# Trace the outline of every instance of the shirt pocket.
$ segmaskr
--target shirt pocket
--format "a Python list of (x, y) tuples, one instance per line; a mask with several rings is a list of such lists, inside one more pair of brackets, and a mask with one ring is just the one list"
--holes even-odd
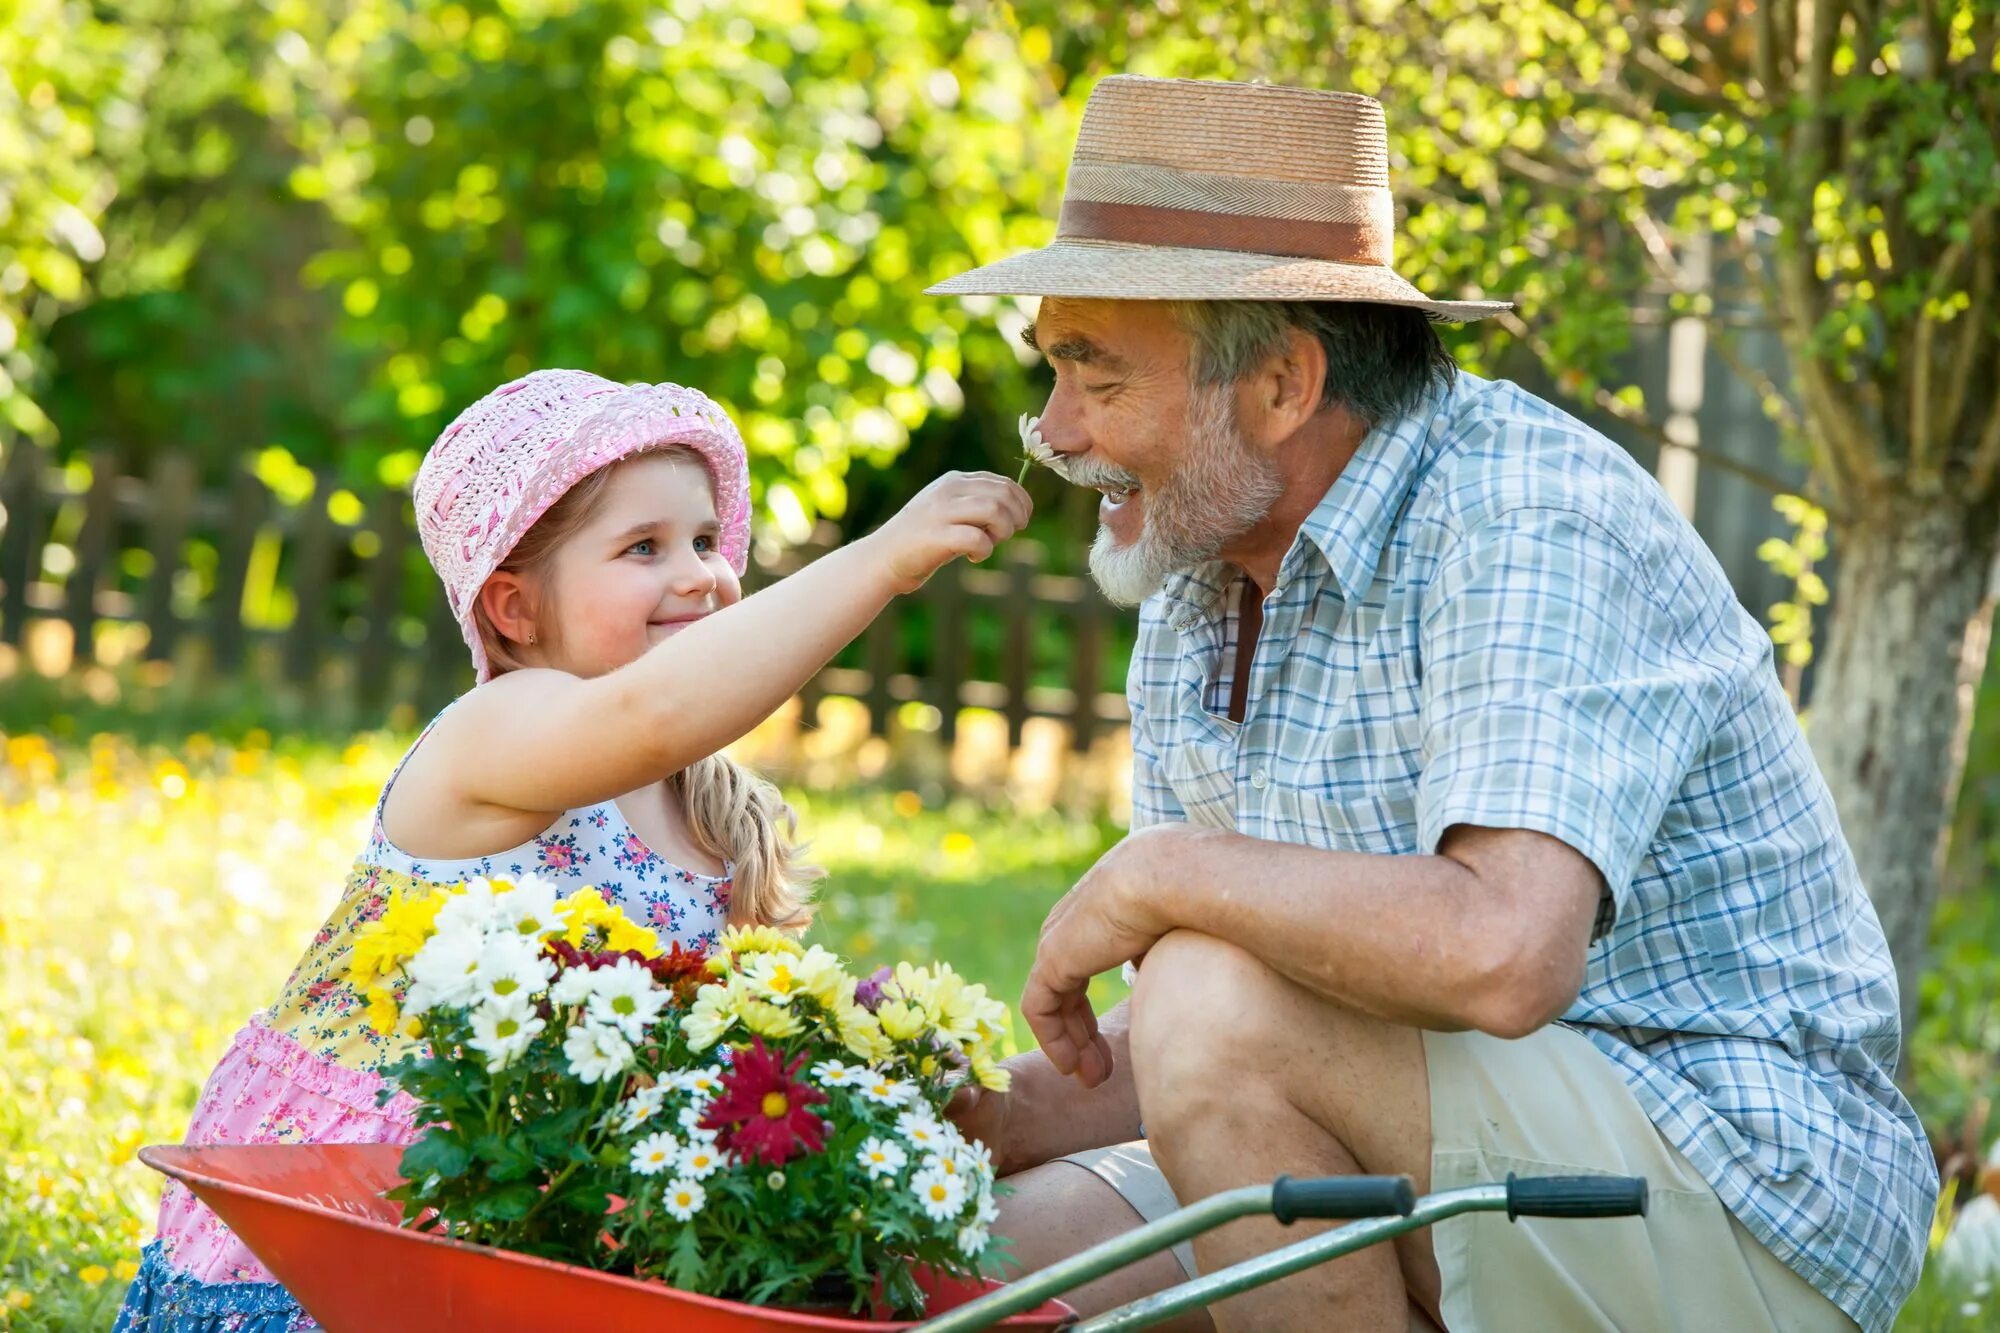
[(1381, 765), (1351, 757), (1312, 760), (1300, 765), (1290, 794), (1301, 843), (1331, 849), (1396, 854), (1416, 851), (1415, 775), (1381, 773)]
[(1163, 747), (1159, 757), (1160, 769), (1191, 824), (1222, 828), (1235, 828), (1236, 759), (1234, 746), (1208, 740), (1184, 738)]

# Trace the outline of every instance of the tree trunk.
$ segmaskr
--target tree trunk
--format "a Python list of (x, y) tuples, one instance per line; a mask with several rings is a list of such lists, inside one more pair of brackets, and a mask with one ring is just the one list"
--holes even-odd
[(1907, 1051), (1931, 919), (1939, 888), (1944, 835), (1960, 773), (1976, 683), (1982, 667), (1993, 605), (1986, 594), (1995, 550), (1994, 516), (1956, 496), (1940, 496), (1924, 501), (1901, 495), (1883, 498), (1833, 529), (1836, 571), (1833, 618), (1810, 702), (1810, 738), (1896, 963)]

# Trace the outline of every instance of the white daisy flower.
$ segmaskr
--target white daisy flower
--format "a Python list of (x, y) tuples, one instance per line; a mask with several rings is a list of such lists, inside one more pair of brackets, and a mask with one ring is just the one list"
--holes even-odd
[(682, 1129), (690, 1133), (714, 1133), (702, 1129), (701, 1122), (707, 1112), (709, 1104), (707, 1098), (684, 1107), (677, 1113), (677, 1122)]
[(524, 1053), (532, 1041), (545, 1028), (545, 1022), (535, 1011), (526, 996), (517, 996), (512, 999), (489, 1001), (478, 1006), (471, 1015), (473, 1035), (467, 1044), (473, 1050), (485, 1056), (487, 1073), (496, 1073), (508, 1067)]
[(908, 1162), (908, 1156), (902, 1147), (893, 1141), (871, 1136), (863, 1144), (857, 1154), (857, 1162), (866, 1172), (871, 1180), (894, 1175)]
[(569, 1029), (564, 1044), (564, 1051), (572, 1073), (585, 1083), (596, 1083), (614, 1078), (634, 1062), (633, 1049), (615, 1028), (586, 1022)]
[(712, 1065), (701, 1069), (685, 1071), (675, 1076), (675, 1082), (680, 1089), (704, 1100), (711, 1098), (721, 1090), (721, 1080), (722, 1072), (720, 1066)]
[(587, 1003), (587, 1014), (596, 1022), (617, 1028), (628, 1042), (639, 1042), (670, 999), (670, 993), (658, 986), (649, 969), (629, 958), (622, 958), (612, 967), (595, 969), (593, 990)]
[(899, 1106), (906, 1105), (918, 1096), (918, 1089), (911, 1083), (900, 1081), (881, 1071), (869, 1070), (867, 1076), (857, 1085), (864, 1098), (877, 1104), (889, 1106)]
[(957, 1215), (965, 1202), (966, 1192), (963, 1178), (934, 1171), (919, 1171), (911, 1180), (911, 1187), (925, 1213), (934, 1221), (944, 1221)]
[(1039, 429), (1041, 418), (1022, 413), (1019, 418), (1018, 427), (1024, 452), (1036, 462), (1046, 464), (1053, 462), (1055, 455), (1053, 450), (1046, 442)]
[(678, 1158), (680, 1145), (672, 1134), (662, 1131), (644, 1137), (633, 1146), (631, 1163), (632, 1169), (640, 1174), (648, 1176), (656, 1175), (674, 1165)]
[(426, 941), (407, 965), (412, 984), (402, 1010), (407, 1014), (422, 1014), (434, 1008), (461, 1008), (471, 1004), (478, 993), (480, 962), (485, 940), (475, 930), (459, 929), (435, 933)]
[(711, 1141), (706, 1142), (698, 1140), (688, 1144), (681, 1152), (676, 1165), (681, 1177), (696, 1180), (704, 1179), (726, 1166), (726, 1155)]
[(465, 881), (462, 887), (448, 895), (434, 921), (434, 928), (438, 933), (483, 935), (494, 922), (495, 885), (482, 877)]
[(579, 965), (564, 969), (549, 992), (549, 998), (553, 1004), (568, 1007), (586, 1002), (595, 991), (595, 971)]
[(679, 1220), (688, 1220), (703, 1208), (705, 1201), (705, 1189), (699, 1182), (682, 1177), (673, 1179), (666, 1188), (663, 1205), (669, 1214)]
[(948, 1149), (944, 1128), (928, 1110), (905, 1111), (897, 1116), (896, 1125), (897, 1132), (924, 1153), (935, 1153)]
[(1000, 1217), (997, 1203), (990, 1191), (990, 1187), (982, 1186), (977, 1198), (974, 1215), (974, 1223), (982, 1227), (989, 1227)]
[(494, 924), (538, 944), (545, 933), (561, 929), (563, 924), (556, 912), (558, 893), (553, 882), (531, 872), (513, 882), (511, 886), (494, 894), (490, 916)]
[(934, 1171), (950, 1176), (964, 1178), (964, 1173), (956, 1156), (951, 1153), (932, 1152), (925, 1155), (921, 1160), (920, 1167), (926, 1171)]
[(989, 1246), (990, 1234), (986, 1225), (974, 1223), (960, 1227), (957, 1236), (957, 1245), (961, 1253), (969, 1259), (978, 1257)]
[(842, 1087), (858, 1085), (870, 1072), (863, 1067), (850, 1066), (837, 1059), (823, 1061), (812, 1066), (810, 1070), (811, 1075), (826, 1087)]
[(620, 1114), (619, 1132), (629, 1133), (659, 1112), (663, 1105), (668, 1089), (662, 1085), (656, 1084), (639, 1090), (623, 1102), (618, 1109)]
[(507, 1000), (517, 996), (524, 999), (538, 994), (546, 988), (555, 971), (555, 962), (542, 956), (538, 941), (518, 935), (501, 933), (486, 936), (477, 967), (477, 994), (480, 1001)]

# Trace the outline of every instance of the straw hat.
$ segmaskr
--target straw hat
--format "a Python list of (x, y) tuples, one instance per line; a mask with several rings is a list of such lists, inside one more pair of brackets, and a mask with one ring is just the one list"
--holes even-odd
[(1130, 299), (1356, 301), (1413, 307), (1444, 321), (1472, 321), (1509, 309), (1509, 302), (1431, 300), (1393, 270), (1394, 203), (1388, 188), (1386, 126), (1381, 104), (1368, 96), (1274, 86), (1120, 75), (1097, 84), (1084, 109), (1054, 244), (958, 275), (927, 290), (935, 294), (1033, 295)]

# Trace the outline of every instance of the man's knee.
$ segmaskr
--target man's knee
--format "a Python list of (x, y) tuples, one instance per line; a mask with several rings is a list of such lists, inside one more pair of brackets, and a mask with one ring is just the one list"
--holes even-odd
[(1135, 1072), (1146, 1082), (1180, 1084), (1190, 1076), (1203, 1087), (1211, 1084), (1213, 1075), (1269, 1046), (1262, 1038), (1273, 1009), (1268, 991), (1276, 976), (1250, 954), (1235, 945), (1195, 931), (1175, 930), (1156, 942), (1143, 961), (1132, 997), (1130, 1040)]

